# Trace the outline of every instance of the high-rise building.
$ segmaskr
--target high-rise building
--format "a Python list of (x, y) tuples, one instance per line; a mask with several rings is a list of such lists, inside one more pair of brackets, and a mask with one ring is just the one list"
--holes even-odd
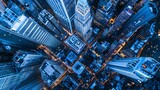
[(131, 6), (126, 7), (121, 13), (120, 13), (116, 19), (114, 24), (109, 28), (109, 34), (111, 34), (115, 32), (115, 31), (120, 29), (120, 28), (124, 23), (125, 22), (131, 17), (134, 12), (133, 11)]
[[(0, 25), (1, 33), (0, 40), (8, 44), (18, 45), (22, 45), (28, 47), (34, 48), (42, 44), (50, 47), (53, 48), (58, 47), (56, 46), (60, 45), (60, 41), (57, 39), (47, 31), (31, 18), (29, 16), (29, 18), (22, 14), (23, 15), (17, 15), (17, 14), (13, 12), (17, 10), (15, 9), (14, 11), (8, 8), (2, 13), (0, 18), (8, 25), (7, 28), (3, 26)], [(24, 41), (23, 43), (21, 42)]]
[(16, 67), (19, 68), (30, 66), (41, 64), (45, 59), (46, 58), (48, 57), (46, 56), (45, 56), (42, 54), (38, 52), (34, 51), (26, 51), (18, 50), (14, 56), (13, 55), (13, 60), (15, 64)]
[(117, 4), (118, 4), (119, 0), (100, 0), (100, 2), (99, 2), (97, 10), (95, 15), (94, 24), (100, 27), (105, 28), (107, 24), (108, 24), (110, 19), (113, 17), (114, 13), (113, 11), (114, 11)]
[(156, 17), (158, 13), (158, 10), (155, 4), (151, 2), (147, 2), (137, 13), (128, 20), (126, 24), (125, 23), (122, 29), (123, 30), (125, 31), (122, 33), (124, 35), (128, 33), (129, 32), (133, 31), (133, 32), (140, 27), (144, 25), (149, 21)]
[(43, 90), (43, 87), (46, 87), (45, 83), (43, 81), (40, 76), (34, 76), (36, 77), (32, 77), (23, 81), (17, 85), (15, 86), (13, 90)]
[(92, 33), (91, 27), (92, 21), (93, 18), (91, 14), (89, 5), (88, 4), (87, 0), (78, 0), (75, 11), (75, 17), (74, 22), (76, 31), (85, 39), (83, 40), (88, 40), (90, 37)]
[(142, 57), (138, 58), (130, 58), (119, 60), (113, 60), (109, 62), (108, 63), (108, 68), (109, 68), (114, 71), (123, 75), (139, 81), (140, 82), (144, 82), (148, 80), (148, 79), (152, 79), (153, 77), (159, 69), (160, 67), (160, 63), (154, 59), (149, 57)]
[(73, 23), (73, 22), (75, 11), (76, 0), (47, 0), (47, 4), (48, 3), (55, 14), (56, 17), (62, 26), (66, 29), (71, 33), (72, 33)]
[(39, 75), (38, 68), (39, 68), (39, 64), (38, 66), (36, 65), (37, 66), (28, 67), (24, 68), (19, 71), (15, 68), (13, 63), (11, 62), (7, 63), (0, 63), (0, 69), (1, 67), (0, 74), (0, 90), (8, 90), (12, 89), (21, 82), (31, 77), (33, 77), (37, 75)]
[(18, 34), (15, 32), (14, 32), (7, 28), (1, 25), (0, 26), (0, 35), (1, 33), (0, 38), (1, 43), (8, 45), (18, 47), (22, 47), (20, 48), (24, 47), (29, 48), (34, 48), (38, 47), (39, 44), (38, 44), (34, 42), (32, 42), (26, 39), (27, 38), (21, 38), (24, 36), (19, 36), (19, 34)]
[(56, 36), (57, 34), (57, 37), (61, 37), (61, 34), (64, 34), (64, 32), (60, 26), (59, 25), (55, 18), (51, 13), (44, 9), (45, 10), (42, 10), (38, 15), (38, 19), (51, 31), (49, 32), (53, 32)]

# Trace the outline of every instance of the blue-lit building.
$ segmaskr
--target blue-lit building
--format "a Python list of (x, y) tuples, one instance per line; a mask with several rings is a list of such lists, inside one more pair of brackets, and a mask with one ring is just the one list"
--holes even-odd
[(75, 11), (75, 15), (74, 22), (76, 31), (82, 36), (84, 40), (87, 40), (91, 37), (92, 33), (91, 26), (93, 17), (92, 16), (90, 11), (91, 11), (89, 6), (87, 0), (78, 0)]
[(73, 23), (73, 22), (75, 11), (76, 0), (47, 0), (47, 4), (48, 3), (55, 14), (56, 17), (60, 23), (64, 28), (65, 29), (69, 32), (72, 33)]
[(125, 22), (131, 17), (134, 12), (135, 11), (133, 11), (131, 6), (126, 7), (121, 13), (120, 13), (116, 19), (114, 24), (109, 28), (109, 34), (111, 34), (115, 32), (115, 31), (120, 29)]
[(80, 75), (85, 69), (85, 67), (81, 62), (77, 61), (72, 67), (72, 70), (78, 75)]
[(19, 71), (17, 70), (12, 62), (8, 62), (10, 63), (0, 63), (0, 69), (1, 67), (0, 74), (0, 90), (10, 90), (12, 89), (17, 85), (23, 81), (31, 77), (32, 77), (36, 76), (40, 74), (38, 70), (39, 66), (40, 65), (37, 65), (30, 67), (23, 68)]
[(45, 88), (46, 86), (44, 82), (43, 81), (40, 76), (34, 76), (36, 77), (32, 77), (23, 81), (17, 85), (12, 89), (16, 90), (40, 90)]
[(43, 10), (38, 14), (38, 18), (42, 24), (48, 28), (51, 33), (55, 34), (56, 37), (61, 37), (61, 34), (64, 34), (64, 31), (63, 30), (58, 23), (55, 18), (51, 13), (44, 9), (45, 10)]
[(12, 46), (20, 47), (23, 48), (21, 47), (31, 48), (35, 48), (39, 46), (40, 45), (34, 42), (32, 42), (24, 38), (20, 38), (24, 36), (19, 37), (21, 36), (18, 36), (16, 32), (10, 31), (11, 30), (0, 25), (0, 31), (1, 29), (0, 35), (1, 33), (0, 39), (1, 43)]
[(65, 70), (61, 65), (61, 64), (52, 60), (48, 60), (46, 59), (43, 63), (39, 69), (39, 70), (41, 74), (41, 76), (44, 82), (49, 86), (55, 85), (53, 84), (64, 74)]
[(14, 56), (13, 55), (13, 60), (15, 64), (16, 67), (19, 68), (30, 66), (32, 66), (40, 64), (45, 60), (46, 57), (47, 59), (47, 56), (45, 56), (42, 54), (38, 52), (34, 51), (26, 51), (18, 50)]
[(52, 48), (54, 48), (60, 45), (60, 41), (57, 39), (42, 27), (35, 21), (30, 17), (29, 18), (24, 15), (25, 14), (20, 14), (20, 15), (15, 13), (17, 9), (12, 10), (12, 8), (6, 8), (4, 12), (1, 12), (1, 16), (0, 17), (2, 21), (3, 22), (7, 24), (4, 24), (0, 25), (1, 34), (0, 39), (3, 44), (4, 41), (4, 43), (12, 45), (19, 45), (28, 47), (32, 48), (36, 48), (37, 46), (42, 44), (48, 46)]
[(134, 8), (134, 11), (137, 11), (143, 7), (149, 0), (143, 0), (137, 4)]
[(105, 28), (106, 26), (109, 22), (112, 17), (113, 17), (114, 13), (113, 11), (114, 11), (117, 4), (118, 4), (119, 0), (100, 0), (100, 2), (99, 2), (97, 10), (95, 15), (94, 24), (100, 27)]
[(81, 52), (82, 52), (82, 51), (86, 45), (82, 40), (75, 35), (73, 35), (69, 37), (65, 40), (65, 42), (72, 50), (78, 54)]
[(138, 58), (130, 58), (119, 60), (113, 60), (107, 63), (109, 64), (107, 64), (108, 68), (109, 68), (114, 71), (123, 75), (139, 81), (140, 82), (145, 82), (150, 79), (152, 79), (159, 69), (160, 67), (160, 63), (154, 59), (153, 58), (145, 57), (142, 57)]
[[(158, 36), (160, 36), (160, 31), (158, 25), (160, 25), (160, 0), (0, 0), (0, 90), (123, 90), (121, 89), (128, 90), (133, 89), (140, 90), (144, 89), (145, 90), (160, 90), (160, 63), (158, 60), (160, 57), (158, 50), (160, 50), (160, 42)], [(142, 56), (148, 56), (146, 57), (140, 57)], [(147, 50), (143, 48), (147, 48)]]
[(133, 31), (140, 27), (144, 25), (151, 20), (157, 16), (158, 12), (158, 10), (155, 4), (151, 2), (147, 2), (139, 11), (128, 20), (126, 24), (125, 23), (122, 29), (124, 30), (123, 36), (124, 35), (129, 32), (133, 30)]
[(78, 57), (75, 53), (71, 51), (67, 56), (66, 59), (68, 63), (69, 64), (73, 64), (76, 60)]
[[(14, 23), (18, 18), (18, 15), (14, 12), (12, 12), (14, 11), (8, 8), (6, 8), (4, 12), (3, 10), (1, 13), (1, 19), (7, 24), (9, 28), (13, 27)], [(2, 24), (3, 24), (3, 23), (2, 22)]]

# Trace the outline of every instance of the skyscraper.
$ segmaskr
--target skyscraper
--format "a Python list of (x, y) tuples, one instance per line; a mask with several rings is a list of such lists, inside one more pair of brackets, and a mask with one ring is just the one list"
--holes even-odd
[(43, 81), (40, 76), (34, 76), (36, 77), (32, 77), (23, 81), (14, 87), (14, 90), (43, 90), (43, 87), (46, 87), (45, 83)]
[(56, 35), (58, 36), (56, 37), (61, 37), (61, 34), (64, 34), (64, 32), (60, 26), (59, 25), (55, 18), (51, 13), (44, 9), (45, 10), (43, 10), (38, 14), (38, 18), (48, 29)]
[(113, 12), (115, 9), (116, 5), (117, 5), (119, 0), (100, 0), (100, 2), (99, 2), (97, 10), (95, 15), (94, 24), (100, 27), (105, 28), (109, 21), (112, 17), (114, 14), (114, 12)]
[(109, 62), (108, 63), (108, 68), (109, 68), (116, 72), (128, 77), (138, 80), (140, 82), (144, 82), (148, 80), (148, 79), (152, 79), (153, 77), (159, 69), (160, 67), (160, 63), (154, 59), (153, 58), (145, 57), (141, 57), (139, 58), (130, 58), (119, 60), (113, 60)]
[(78, 0), (75, 11), (75, 20), (74, 18), (75, 27), (76, 31), (86, 40), (90, 37), (92, 33), (91, 28), (92, 20), (93, 18), (90, 12), (90, 8), (88, 4), (87, 0)]
[(19, 71), (18, 72), (16, 68), (15, 68), (13, 63), (11, 62), (9, 63), (0, 63), (0, 70), (1, 68), (0, 73), (0, 90), (9, 90), (14, 88), (12, 87), (14, 87), (24, 80), (29, 79), (27, 78), (34, 77), (35, 75), (39, 75), (38, 68), (39, 68), (39, 64), (38, 66), (36, 65), (37, 66), (28, 67), (24, 68)]
[(21, 38), (24, 36), (19, 36), (19, 34), (18, 34), (15, 32), (14, 32), (7, 28), (1, 25), (0, 26), (0, 35), (1, 33), (0, 38), (0, 42), (7, 45), (18, 47), (34, 48), (38, 47), (39, 44), (36, 43), (28, 40), (25, 38)]
[(124, 24), (123, 28), (121, 29), (125, 31), (122, 33), (124, 35), (129, 32), (133, 31), (133, 32), (138, 28), (144, 25), (149, 21), (156, 17), (158, 13), (158, 10), (155, 4), (151, 2), (147, 2), (137, 13), (128, 20), (126, 24)]
[(47, 2), (50, 6), (54, 13), (55, 13), (56, 17), (63, 27), (69, 31), (71, 33), (72, 33), (73, 23), (73, 21), (75, 12), (74, 8), (75, 10), (76, 0), (47, 0)]
[(115, 31), (120, 29), (120, 28), (124, 23), (125, 22), (129, 19), (134, 12), (133, 11), (131, 6), (126, 7), (121, 13), (120, 13), (116, 19), (114, 24), (109, 28), (109, 33), (110, 35), (115, 32)]
[[(8, 8), (6, 8), (4, 12), (5, 13), (2, 13), (0, 18), (7, 24), (7, 28), (0, 25), (1, 33), (2, 35), (0, 37), (2, 42), (4, 42), (8, 44), (19, 45), (21, 45), (28, 47), (34, 48), (41, 44), (54, 48), (58, 46), (60, 43), (61, 42), (57, 39), (47, 31), (31, 18), (29, 16), (29, 18), (22, 14), (23, 15), (18, 15), (15, 13), (13, 12), (15, 11)], [(29, 40), (30, 43), (26, 44)], [(22, 43), (22, 41), (24, 41), (23, 44)]]

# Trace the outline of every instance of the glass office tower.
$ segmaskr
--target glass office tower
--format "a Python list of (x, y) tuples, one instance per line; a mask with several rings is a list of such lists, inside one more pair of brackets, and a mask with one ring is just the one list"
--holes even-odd
[(125, 23), (122, 29), (123, 30), (124, 30), (123, 36), (124, 35), (129, 32), (133, 30), (134, 31), (138, 28), (139, 28), (144, 25), (157, 16), (158, 12), (158, 10), (155, 4), (151, 2), (147, 2), (139, 11), (128, 20), (126, 24)]
[(32, 77), (36, 76), (40, 74), (38, 70), (39, 66), (39, 65), (32, 66), (30, 67), (22, 68), (20, 71), (16, 69), (13, 63), (11, 62), (7, 63), (0, 63), (0, 70), (1, 68), (0, 73), (0, 90), (12, 90), (13, 88), (14, 87), (23, 81), (31, 77)]
[(47, 0), (47, 2), (50, 6), (54, 13), (55, 13), (56, 17), (61, 24), (64, 28), (65, 29), (69, 31), (71, 33), (72, 33), (73, 23), (73, 22), (75, 11), (76, 0)]
[[(0, 40), (3, 44), (4, 41), (6, 44), (15, 45), (19, 45), (28, 47), (35, 48), (39, 45), (45, 45), (49, 47), (54, 48), (60, 45), (60, 41), (57, 39), (42, 27), (34, 20), (30, 17), (27, 17), (23, 14), (19, 15), (16, 13), (15, 13), (17, 9), (11, 10), (13, 9), (7, 8), (6, 7), (5, 11), (1, 12), (1, 14), (0, 18), (2, 22), (0, 26), (1, 33)], [(4, 23), (6, 24), (3, 24)]]
[(140, 82), (144, 82), (148, 80), (148, 79), (152, 79), (156, 73), (159, 69), (160, 63), (154, 59), (149, 57), (141, 57), (139, 58), (130, 58), (119, 60), (113, 60), (109, 62), (108, 63), (108, 68), (109, 68), (116, 72), (128, 77), (138, 80)]

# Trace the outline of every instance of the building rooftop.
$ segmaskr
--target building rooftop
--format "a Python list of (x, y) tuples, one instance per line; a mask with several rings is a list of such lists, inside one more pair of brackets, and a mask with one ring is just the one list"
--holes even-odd
[(85, 69), (84, 65), (78, 61), (73, 65), (72, 69), (76, 74), (80, 75)]
[(74, 35), (73, 35), (69, 37), (65, 40), (65, 43), (70, 47), (72, 47), (70, 48), (74, 50), (72, 51), (74, 51), (78, 54), (83, 50), (86, 45), (81, 39)]
[(63, 67), (61, 67), (61, 64), (52, 60), (45, 60), (39, 69), (40, 70), (43, 81), (49, 86), (53, 85), (56, 80), (61, 77), (61, 76), (65, 71)]
[(141, 57), (137, 58), (130, 58), (118, 60), (112, 60), (112, 61), (108, 63), (108, 67), (113, 70), (123, 75), (127, 76), (136, 80), (140, 82), (146, 82), (148, 80), (153, 78), (153, 77), (157, 72), (159, 68), (160, 64), (159, 62), (152, 58), (148, 57)]
[(30, 51), (26, 51), (18, 50), (16, 53), (16, 55), (15, 53), (12, 59), (14, 63), (17, 68), (22, 68), (23, 67), (37, 65), (42, 63), (45, 58), (45, 56), (40, 53), (32, 51), (28, 52)]
[(67, 56), (66, 59), (70, 61), (69, 62), (73, 63), (78, 57), (75, 53), (71, 51)]

